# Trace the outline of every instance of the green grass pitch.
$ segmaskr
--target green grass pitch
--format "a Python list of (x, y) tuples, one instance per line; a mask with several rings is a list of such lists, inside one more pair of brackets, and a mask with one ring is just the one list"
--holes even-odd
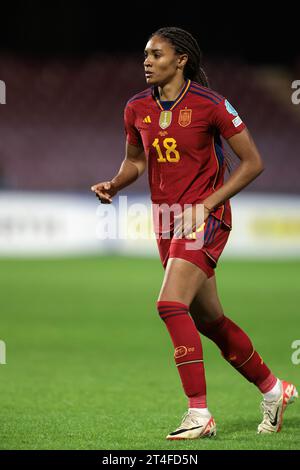
[[(208, 395), (208, 405), (217, 422), (217, 438), (174, 442), (165, 440), (165, 436), (178, 425), (187, 405), (177, 370), (173, 360), (173, 347), (165, 326), (158, 316), (155, 306), (163, 275), (159, 259), (141, 259), (110, 257), (96, 258), (36, 260), (0, 260), (1, 322), (0, 339), (6, 342), (6, 365), (0, 365), (0, 449), (146, 449), (150, 450), (207, 449), (300, 449), (300, 402), (290, 406), (286, 413), (282, 432), (275, 435), (260, 436), (255, 433), (261, 418), (259, 407), (261, 394), (224, 361), (215, 345), (203, 338)], [(299, 312), (300, 296), (299, 283), (300, 261), (264, 262), (222, 260), (217, 271), (218, 286), (225, 313), (242, 326), (252, 338), (255, 346), (266, 362), (279, 377), (293, 381), (300, 389), (300, 365), (293, 365), (291, 361), (293, 340), (300, 339), (300, 321)]]

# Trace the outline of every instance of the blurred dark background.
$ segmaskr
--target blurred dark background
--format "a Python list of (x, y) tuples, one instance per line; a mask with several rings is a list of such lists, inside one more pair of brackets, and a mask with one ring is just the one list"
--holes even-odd
[(295, 7), (285, 8), (273, 5), (263, 9), (261, 4), (247, 3), (242, 6), (217, 5), (212, 3), (210, 7), (202, 2), (153, 2), (131, 1), (126, 2), (74, 1), (63, 0), (57, 1), (47, 1), (25, 0), (2, 3), (1, 12), (0, 50), (44, 56), (82, 56), (99, 52), (142, 53), (144, 44), (151, 33), (161, 26), (174, 25), (187, 29), (196, 37), (206, 56), (241, 56), (249, 63), (283, 63), (292, 65), (299, 59), (299, 41), (297, 28), (293, 21), (299, 13)]
[[(123, 109), (130, 96), (145, 88), (142, 65), (144, 46), (150, 34), (161, 26), (174, 25), (187, 29), (197, 38), (203, 53), (203, 64), (208, 74), (212, 87), (232, 102), (252, 133), (266, 163), (266, 172), (248, 187), (246, 191), (281, 192), (300, 192), (299, 175), (300, 170), (299, 145), (300, 107), (291, 103), (292, 81), (300, 78), (300, 56), (296, 19), (298, 13), (291, 8), (274, 7), (263, 10), (251, 3), (222, 9), (215, 4), (203, 5), (199, 2), (179, 3), (134, 2), (118, 3), (54, 1), (13, 1), (1, 7), (0, 52), (0, 79), (6, 84), (6, 105), (0, 105), (0, 184), (2, 188), (24, 190), (66, 190), (87, 191), (92, 183), (113, 177), (120, 165), (124, 152)], [(147, 190), (146, 174), (131, 187), (132, 191)]]

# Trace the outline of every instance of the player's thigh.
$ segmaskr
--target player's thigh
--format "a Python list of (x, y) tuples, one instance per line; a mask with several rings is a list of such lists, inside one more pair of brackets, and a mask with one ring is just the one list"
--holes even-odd
[(170, 258), (167, 264), (163, 281), (158, 300), (161, 301), (163, 300), (176, 301), (189, 305), (190, 304), (203, 283), (207, 280), (207, 275), (196, 265), (190, 262), (180, 258)]
[(201, 285), (197, 291), (195, 296), (190, 306), (190, 312), (193, 318), (195, 323), (203, 321), (213, 321), (223, 315), (223, 309), (217, 291), (216, 276), (214, 275), (208, 279)]

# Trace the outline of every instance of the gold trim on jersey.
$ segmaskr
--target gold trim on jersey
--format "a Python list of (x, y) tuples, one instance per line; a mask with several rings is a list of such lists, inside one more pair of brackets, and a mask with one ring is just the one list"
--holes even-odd
[[(190, 86), (192, 80), (188, 79), (186, 84), (183, 90), (179, 95), (175, 102), (172, 106), (169, 111), (172, 111), (182, 99), (183, 99), (187, 92)], [(155, 100), (162, 112), (164, 109), (159, 99), (156, 96)]]

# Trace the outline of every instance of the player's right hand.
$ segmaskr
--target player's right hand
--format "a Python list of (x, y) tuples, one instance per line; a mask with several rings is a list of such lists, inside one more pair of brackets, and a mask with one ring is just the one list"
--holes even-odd
[(117, 190), (114, 185), (111, 181), (107, 181), (105, 182), (101, 182), (91, 186), (91, 191), (95, 192), (96, 195), (102, 204), (109, 204), (112, 202), (112, 198), (117, 192)]

